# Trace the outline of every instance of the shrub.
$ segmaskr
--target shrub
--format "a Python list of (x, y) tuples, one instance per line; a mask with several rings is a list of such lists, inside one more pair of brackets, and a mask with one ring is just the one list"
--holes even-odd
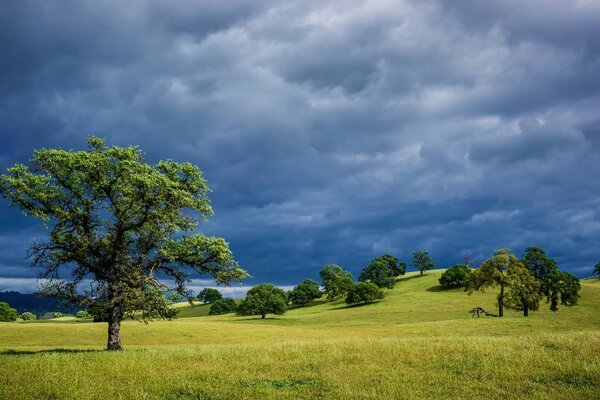
[(91, 316), (87, 310), (81, 310), (77, 312), (75, 316), (77, 317), (75, 318), (90, 318)]
[(231, 298), (224, 298), (215, 301), (211, 306), (209, 311), (209, 315), (220, 315), (229, 313), (237, 311), (237, 305), (235, 301)]
[(30, 312), (23, 312), (20, 316), (20, 317), (23, 321), (27, 321), (36, 320), (36, 315)]
[(376, 285), (370, 282), (359, 282), (352, 285), (349, 290), (345, 302), (348, 304), (353, 304), (362, 303), (366, 304), (374, 301), (378, 299), (382, 299), (384, 296), (383, 291)]
[(16, 321), (16, 320), (18, 316), (16, 309), (12, 308), (11, 309), (7, 302), (0, 302), (0, 322), (9, 322)]
[(60, 312), (54, 312), (53, 315), (54, 318), (59, 318), (63, 316), (64, 315)]
[(444, 272), (441, 276), (439, 280), (440, 285), (447, 288), (455, 288), (465, 286), (465, 280), (472, 271), (464, 264), (456, 264)]

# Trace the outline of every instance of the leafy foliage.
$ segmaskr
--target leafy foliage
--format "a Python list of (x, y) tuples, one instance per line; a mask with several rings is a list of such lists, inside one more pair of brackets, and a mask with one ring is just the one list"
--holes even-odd
[(53, 315), (54, 318), (60, 318), (64, 315), (60, 312), (54, 312)]
[(465, 281), (468, 276), (471, 272), (471, 269), (464, 264), (457, 264), (443, 272), (439, 280), (440, 285), (447, 288), (456, 288), (460, 287), (465, 286)]
[(169, 302), (173, 304), (179, 303), (183, 301), (184, 297), (184, 296), (177, 292), (176, 292), (169, 294), (168, 299)]
[(213, 303), (218, 300), (222, 299), (222, 295), (221, 294), (217, 289), (211, 288), (205, 288), (198, 294), (197, 299), (205, 303)]
[(477, 289), (483, 291), (489, 287), (500, 287), (500, 292), (497, 297), (499, 310), (498, 314), (501, 318), (503, 316), (504, 300), (504, 294), (506, 289), (509, 284), (509, 280), (507, 273), (509, 266), (517, 264), (523, 266), (517, 257), (511, 254), (509, 249), (502, 249), (494, 251), (494, 256), (483, 262), (479, 269), (474, 270), (470, 273), (468, 278), (465, 282), (466, 289), (470, 294)]
[(24, 312), (18, 317), (24, 321), (28, 321), (37, 320), (36, 315), (30, 312)]
[(599, 280), (600, 278), (600, 262), (599, 262), (595, 264), (593, 273), (596, 275), (599, 275)]
[(579, 279), (570, 273), (557, 270), (549, 272), (545, 286), (547, 300), (550, 304), (550, 310), (557, 312), (559, 301), (561, 305), (568, 306), (572, 306), (577, 304), (580, 297), (579, 293), (581, 286)]
[(413, 253), (413, 262), (412, 260), (413, 265), (417, 267), (420, 271), (420, 275), (422, 276), (426, 270), (434, 269), (436, 265), (431, 258), (427, 251), (417, 251)]
[(17, 317), (18, 317), (17, 310), (9, 306), (8, 303), (4, 302), (0, 302), (0, 322), (9, 322), (16, 321)]
[(383, 292), (378, 286), (373, 283), (369, 282), (357, 282), (351, 286), (346, 297), (345, 302), (348, 304), (353, 304), (362, 303), (366, 304), (374, 301), (378, 299), (382, 299), (384, 296)]
[[(48, 241), (34, 243), (28, 252), (34, 264), (44, 269), (40, 277), (50, 280), (42, 292), (81, 301), (79, 285), (91, 281), (93, 286), (84, 292), (86, 300), (102, 297), (105, 302), (110, 324), (108, 349), (120, 349), (120, 322), (126, 314), (142, 310), (141, 316), (145, 320), (166, 316), (163, 307), (158, 313), (147, 305), (162, 304), (166, 288), (156, 276), (169, 277), (175, 281), (175, 290), (186, 298), (189, 294), (185, 285), (189, 276), (189, 269), (212, 275), (219, 284), (247, 277), (246, 272), (238, 267), (226, 242), (221, 238), (205, 236), (199, 233), (184, 234), (196, 230), (198, 224), (212, 214), (208, 196), (208, 188), (199, 168), (189, 163), (178, 163), (168, 159), (149, 166), (138, 147), (107, 147), (102, 139), (91, 137), (88, 141), (90, 151), (69, 151), (43, 148), (34, 152), (32, 170), (20, 163), (12, 167), (0, 179), (0, 195), (10, 200), (26, 214), (41, 219), (49, 228)], [(68, 280), (60, 280), (61, 270), (71, 276)]]
[[(364, 282), (370, 282), (381, 288), (394, 288), (395, 280), (392, 269), (386, 261), (378, 258), (370, 262), (361, 272), (357, 281)], [(397, 261), (396, 263), (393, 265), (397, 265)]]
[(208, 315), (220, 315), (229, 313), (236, 312), (237, 308), (237, 305), (234, 299), (230, 298), (222, 298), (224, 299), (219, 299), (213, 302), (211, 306)]
[(266, 316), (266, 314), (282, 314), (286, 311), (288, 300), (284, 290), (267, 283), (258, 285), (252, 288), (248, 291), (246, 296), (241, 302), (237, 309), (237, 313), (240, 315), (260, 315), (263, 320)]
[(77, 312), (75, 315), (76, 318), (80, 318), (81, 319), (86, 318), (90, 318), (91, 316), (87, 310), (79, 310), (81, 311), (77, 311)]
[(315, 299), (320, 298), (322, 295), (319, 286), (317, 282), (311, 279), (306, 279), (300, 284), (294, 287), (288, 294), (288, 298), (291, 303), (298, 306), (303, 306), (308, 304)]
[(346, 294), (354, 282), (354, 278), (350, 272), (343, 269), (340, 266), (332, 264), (328, 264), (323, 267), (319, 274), (322, 280), (322, 284), (326, 297), (331, 301), (338, 297)]
[(508, 281), (508, 287), (504, 297), (504, 303), (506, 307), (514, 310), (523, 311), (524, 316), (528, 316), (529, 311), (537, 311), (539, 308), (539, 302), (542, 296), (541, 289), (541, 282), (523, 266), (516, 263), (509, 266), (507, 273)]

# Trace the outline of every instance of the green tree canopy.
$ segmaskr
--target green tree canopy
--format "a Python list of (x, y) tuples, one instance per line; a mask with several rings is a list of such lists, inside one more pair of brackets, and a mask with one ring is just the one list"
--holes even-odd
[(284, 290), (276, 287), (272, 284), (267, 283), (258, 285), (250, 289), (247, 293), (246, 297), (242, 300), (237, 309), (237, 313), (240, 315), (261, 315), (261, 319), (265, 318), (267, 314), (282, 314), (286, 311), (288, 300)]
[(356, 282), (349, 288), (347, 296), (345, 300), (346, 304), (370, 303), (378, 299), (382, 299), (384, 296), (383, 292), (378, 286), (373, 283), (369, 282)]
[(198, 293), (197, 299), (205, 303), (213, 303), (218, 300), (222, 299), (222, 296), (218, 289), (211, 288), (204, 288), (203, 290)]
[(0, 322), (9, 322), (16, 321), (18, 314), (16, 309), (10, 307), (8, 303), (4, 302), (0, 302)]
[(510, 253), (510, 249), (502, 249), (494, 251), (494, 256), (483, 262), (479, 269), (473, 270), (466, 281), (466, 289), (470, 294), (477, 289), (483, 291), (489, 287), (500, 287), (500, 292), (497, 297), (498, 305), (498, 314), (501, 318), (504, 314), (504, 297), (506, 288), (509, 284), (509, 280), (507, 276), (507, 271), (510, 266), (516, 264), (523, 266), (517, 257)]
[(322, 284), (326, 297), (331, 301), (340, 296), (347, 294), (350, 287), (355, 281), (350, 272), (343, 269), (340, 266), (332, 264), (328, 264), (323, 267), (319, 274), (322, 280)]
[[(80, 300), (83, 292), (86, 299), (104, 299), (108, 316), (108, 349), (121, 349), (120, 331), (121, 321), (127, 313), (140, 313), (144, 320), (170, 316), (166, 302), (157, 301), (157, 297), (164, 299), (165, 286), (158, 278), (169, 277), (175, 282), (174, 290), (189, 298), (186, 286), (190, 270), (211, 274), (217, 282), (223, 284), (248, 276), (235, 261), (227, 243), (221, 238), (192, 233), (212, 212), (208, 197), (209, 190), (199, 168), (189, 163), (180, 163), (170, 160), (148, 165), (139, 147), (107, 147), (103, 139), (90, 137), (88, 151), (49, 149), (36, 150), (31, 161), (33, 169), (18, 163), (0, 177), (0, 195), (8, 199), (27, 215), (41, 219), (49, 229), (48, 240), (34, 243), (28, 252), (34, 264), (42, 268), (41, 276), (51, 282), (43, 288), (42, 293)], [(93, 288), (85, 290), (91, 280)]]
[(24, 321), (27, 321), (36, 320), (36, 315), (30, 312), (24, 312), (18, 317)]
[(54, 318), (59, 318), (63, 316), (64, 315), (60, 312), (54, 312), (53, 315)]
[(595, 275), (599, 275), (599, 280), (600, 278), (600, 262), (596, 263), (594, 267), (594, 271), (593, 271)]
[(381, 288), (393, 288), (395, 283), (394, 272), (394, 268), (398, 266), (397, 259), (395, 262), (387, 257), (393, 257), (391, 256), (382, 256), (387, 258), (379, 257), (373, 260), (365, 267), (364, 267), (359, 276), (358, 281), (363, 282), (370, 282)]
[(581, 285), (579, 279), (570, 273), (556, 270), (550, 272), (544, 285), (546, 293), (547, 300), (550, 304), (550, 310), (557, 312), (559, 301), (561, 305), (568, 306), (572, 306), (577, 304), (580, 297), (579, 293), (581, 289)]
[(535, 278), (541, 281), (545, 281), (549, 273), (558, 269), (557, 263), (553, 259), (548, 257), (543, 249), (538, 247), (527, 247), (521, 260), (524, 265)]
[(216, 300), (212, 303), (208, 315), (220, 315), (229, 313), (236, 312), (237, 308), (237, 305), (234, 299), (230, 298), (224, 298)]
[(306, 279), (300, 284), (294, 287), (288, 294), (288, 298), (291, 303), (298, 306), (303, 306), (308, 304), (315, 299), (320, 298), (322, 295), (319, 286), (317, 282), (311, 279)]
[(443, 272), (439, 280), (440, 285), (446, 288), (456, 288), (460, 287), (465, 286), (465, 281), (470, 273), (471, 273), (471, 269), (464, 264), (457, 264)]
[(504, 297), (504, 303), (506, 307), (514, 310), (523, 311), (523, 314), (526, 318), (529, 314), (529, 311), (537, 311), (539, 308), (539, 301), (542, 296), (541, 287), (541, 281), (537, 279), (522, 265), (515, 263), (508, 267), (507, 274), (508, 281), (507, 290)]
[(413, 262), (412, 260), (413, 265), (417, 267), (420, 271), (421, 277), (424, 273), (424, 271), (434, 269), (436, 265), (435, 264), (427, 251), (417, 251), (413, 253)]

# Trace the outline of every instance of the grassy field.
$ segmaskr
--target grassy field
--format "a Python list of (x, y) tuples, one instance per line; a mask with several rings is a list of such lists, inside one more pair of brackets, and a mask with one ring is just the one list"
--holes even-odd
[(147, 325), (134, 321), (123, 322), (122, 335), (126, 351), (105, 353), (106, 325), (67, 319), (0, 324), (0, 399), (95, 399), (99, 398), (198, 399), (340, 399), (467, 398), (500, 399), (515, 398), (544, 399), (548, 398), (585, 399), (600, 398), (600, 280), (583, 280), (582, 297), (579, 305), (552, 313), (545, 304), (528, 318), (510, 310), (505, 318), (471, 318), (468, 310), (476, 306), (495, 311), (495, 292), (467, 294), (459, 290), (442, 291), (436, 282), (442, 271), (432, 271), (423, 277), (407, 273), (380, 303), (348, 308), (342, 301), (321, 302), (266, 320), (231, 315), (208, 317), (208, 306), (179, 304), (180, 317), (172, 321), (157, 321)]

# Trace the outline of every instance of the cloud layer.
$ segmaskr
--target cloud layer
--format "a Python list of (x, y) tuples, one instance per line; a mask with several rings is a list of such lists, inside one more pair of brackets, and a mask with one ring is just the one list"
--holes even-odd
[[(202, 231), (227, 238), (241, 263), (254, 277), (250, 284), (269, 281), (288, 286), (308, 277), (315, 279), (322, 264), (335, 262), (357, 273), (371, 258), (389, 252), (408, 262), (414, 250), (427, 249), (442, 268), (460, 261), (468, 248), (482, 261), (496, 248), (509, 247), (519, 254), (528, 245), (542, 246), (566, 269), (585, 277), (600, 258), (600, 41), (600, 7), (593, 1), (455, 1), (318, 1), (209, 2), (126, 2), (105, 1), (56, 5), (29, 1), (12, 3), (0, 15), (0, 140), (0, 167), (26, 161), (35, 147), (83, 148), (87, 135), (98, 134), (119, 145), (140, 144), (152, 162), (167, 157), (195, 163), (203, 169), (212, 189), (215, 215)], [(35, 277), (24, 258), (27, 243), (44, 233), (35, 222), (25, 220), (2, 200), (0, 235), (0, 280)]]

